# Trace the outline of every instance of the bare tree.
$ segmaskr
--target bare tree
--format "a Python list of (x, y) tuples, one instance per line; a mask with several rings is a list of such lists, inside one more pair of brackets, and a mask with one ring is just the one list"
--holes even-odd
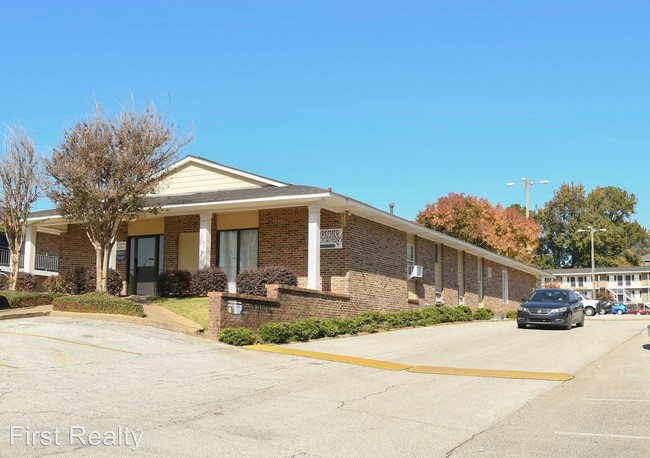
[(110, 253), (115, 243), (120, 222), (130, 220), (143, 213), (156, 210), (144, 206), (144, 197), (155, 192), (160, 184), (169, 174), (168, 167), (176, 160), (178, 151), (190, 141), (191, 137), (180, 140), (173, 125), (167, 126), (153, 104), (149, 104), (141, 115), (133, 111), (124, 111), (114, 119), (107, 118), (99, 104), (90, 120), (77, 123), (70, 131), (64, 131), (64, 139), (53, 152), (52, 158), (45, 161), (45, 169), (54, 180), (47, 192), (48, 197), (55, 203), (60, 214), (70, 220), (84, 223), (88, 237), (96, 253), (96, 290), (106, 292), (108, 265)]
[(35, 144), (24, 129), (18, 126), (9, 129), (9, 133), (5, 138), (4, 145), (5, 151), (0, 164), (0, 224), (8, 241), (10, 256), (10, 272), (8, 286), (10, 290), (15, 290), (18, 275), (20, 254), (24, 241), (27, 228), (27, 218), (33, 205), (40, 196), (41, 190), (44, 183), (42, 164)]

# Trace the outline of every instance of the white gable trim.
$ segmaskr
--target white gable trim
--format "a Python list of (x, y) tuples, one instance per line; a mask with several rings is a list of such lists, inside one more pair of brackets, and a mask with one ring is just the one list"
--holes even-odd
[(167, 170), (173, 170), (184, 166), (191, 163), (198, 164), (216, 171), (226, 172), (226, 173), (250, 180), (253, 180), (268, 185), (279, 187), (287, 186), (289, 184), (278, 181), (233, 168), (222, 165), (196, 156), (186, 156), (186, 157), (171, 165)]

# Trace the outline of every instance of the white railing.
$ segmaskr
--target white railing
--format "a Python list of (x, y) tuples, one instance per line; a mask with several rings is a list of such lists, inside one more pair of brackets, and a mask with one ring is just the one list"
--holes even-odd
[[(0, 266), (10, 267), (10, 252), (8, 248), (0, 248)], [(24, 267), (24, 255), (21, 251), (19, 258), (19, 267), (22, 268)]]
[[(35, 252), (35, 270), (54, 272), (58, 272), (59, 266), (59, 256), (51, 253)], [(0, 248), (0, 266), (6, 267), (10, 267), (10, 253), (8, 248)], [(21, 252), (19, 259), (19, 267), (24, 269), (24, 253)]]

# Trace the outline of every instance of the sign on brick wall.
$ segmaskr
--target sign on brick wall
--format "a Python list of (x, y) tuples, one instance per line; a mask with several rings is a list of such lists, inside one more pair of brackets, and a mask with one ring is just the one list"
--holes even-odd
[(343, 237), (342, 228), (337, 228), (335, 229), (321, 229), (320, 234), (320, 249), (339, 249), (343, 247)]

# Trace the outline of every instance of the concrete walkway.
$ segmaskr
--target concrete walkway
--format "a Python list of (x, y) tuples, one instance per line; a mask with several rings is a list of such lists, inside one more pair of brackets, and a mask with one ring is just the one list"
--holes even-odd
[(131, 323), (154, 327), (194, 335), (204, 334), (201, 326), (193, 321), (172, 312), (157, 304), (152, 303), (143, 298), (137, 297), (129, 297), (128, 299), (133, 300), (142, 304), (146, 317), (138, 317), (115, 314), (91, 313), (64, 312), (52, 310), (52, 305), (46, 305), (26, 308), (6, 309), (0, 309), (0, 320), (24, 318), (44, 316), (60, 316), (74, 318), (114, 321)]

